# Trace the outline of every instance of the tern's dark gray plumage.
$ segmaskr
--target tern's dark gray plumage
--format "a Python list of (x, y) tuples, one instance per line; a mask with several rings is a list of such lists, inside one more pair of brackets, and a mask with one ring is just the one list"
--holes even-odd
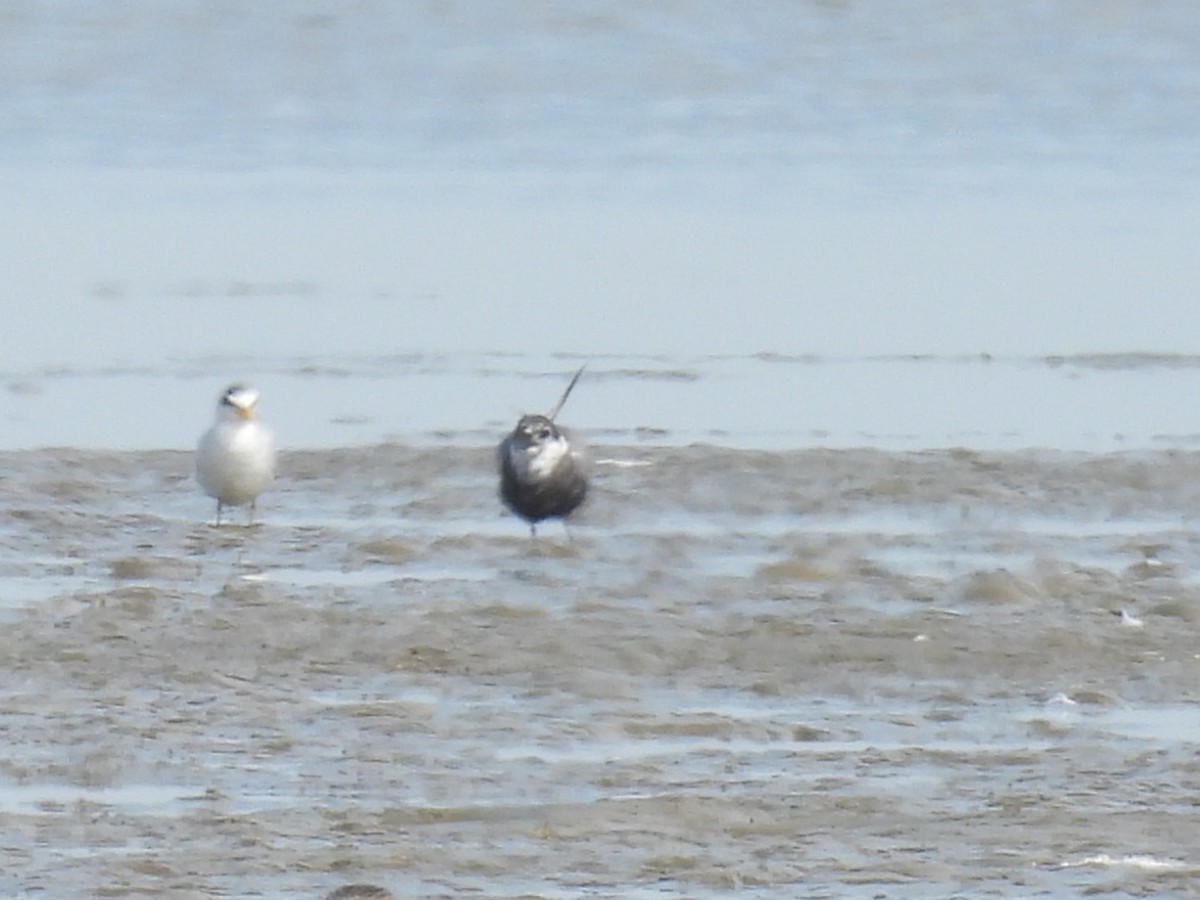
[(514, 429), (501, 443), (498, 449), (501, 497), (508, 508), (528, 522), (534, 536), (538, 522), (551, 518), (565, 518), (580, 506), (587, 496), (588, 482), (583, 461), (571, 445), (565, 432), (556, 425), (554, 420), (584, 370), (581, 366), (549, 415), (530, 414), (522, 417)]

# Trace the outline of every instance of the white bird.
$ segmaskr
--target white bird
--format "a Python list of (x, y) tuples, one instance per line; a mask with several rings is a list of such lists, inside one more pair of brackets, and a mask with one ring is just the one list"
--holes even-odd
[(252, 523), (256, 500), (273, 479), (275, 471), (275, 451), (272, 432), (257, 419), (258, 391), (241, 384), (234, 384), (223, 393), (218, 404), (215, 422), (200, 439), (196, 455), (196, 472), (198, 481), (205, 493), (217, 500), (216, 524), (220, 525), (224, 506), (248, 506)]

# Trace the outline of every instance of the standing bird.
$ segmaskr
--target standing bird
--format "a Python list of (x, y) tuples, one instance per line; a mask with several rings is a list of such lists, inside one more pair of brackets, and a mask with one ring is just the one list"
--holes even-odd
[(522, 417), (514, 429), (498, 446), (498, 460), (501, 478), (500, 495), (506, 506), (530, 524), (531, 536), (536, 537), (536, 523), (549, 518), (566, 518), (586, 499), (588, 484), (582, 459), (571, 447), (565, 434), (555, 425), (555, 419), (584, 370), (585, 366), (577, 371), (558, 402), (548, 415), (529, 414)]
[(216, 524), (221, 525), (221, 516), (224, 506), (248, 506), (252, 523), (256, 499), (273, 479), (275, 470), (275, 453), (273, 437), (269, 429), (257, 420), (258, 391), (241, 384), (234, 384), (223, 393), (218, 404), (216, 420), (200, 440), (196, 456), (197, 479), (204, 492), (217, 500)]

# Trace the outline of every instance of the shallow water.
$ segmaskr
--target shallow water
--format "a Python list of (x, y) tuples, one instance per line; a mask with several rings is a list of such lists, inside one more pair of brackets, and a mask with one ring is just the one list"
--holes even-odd
[(0, 698), (9, 749), (0, 772), (0, 802), (9, 823), (2, 890), (9, 894), (314, 897), (347, 880), (370, 880), (418, 896), (723, 896), (734, 890), (765, 897), (1072, 896), (1095, 889), (1120, 897), (1185, 891), (1200, 864), (1185, 835), (1195, 818), (1194, 704), (1200, 667), (1192, 638), (1200, 553), (1193, 529), (1200, 457), (1191, 452), (743, 451), (707, 446), (596, 445), (596, 496), (571, 531), (547, 525), (536, 543), (498, 507), (487, 448), (382, 445), (285, 454), (280, 481), (261, 506), (259, 525), (211, 527), (211, 508), (190, 483), (188, 453), (53, 451), (3, 453), (7, 502), (0, 565), (7, 685)]
[[(8, 391), (0, 390), (0, 449), (47, 446), (147, 449), (192, 447), (208, 421), (217, 396), (233, 380), (250, 380), (263, 391), (262, 413), (284, 446), (311, 449), (368, 446), (382, 442), (490, 446), (511, 428), (521, 413), (547, 410), (579, 364), (588, 368), (561, 419), (588, 441), (674, 446), (696, 443), (776, 450), (805, 446), (858, 447), (911, 450), (933, 447), (1009, 450), (1036, 447), (1092, 451), (1195, 448), (1200, 441), (1200, 419), (1182, 398), (1200, 394), (1200, 359), (1179, 353), (1127, 359), (1127, 354), (1064, 357), (1013, 357), (779, 358), (757, 354), (729, 356), (615, 356), (601, 352), (558, 355), (421, 354), (383, 359), (340, 357), (326, 365), (275, 355), (276, 340), (260, 355), (210, 361), (160, 359), (153, 331), (147, 333), (146, 364), (138, 371), (110, 373), (101, 366), (81, 366), (64, 371), (41, 363), (8, 375)], [(192, 335), (197, 347), (221, 342), (219, 333)], [(268, 310), (242, 310), (243, 319), (269, 319)], [(49, 340), (37, 352), (47, 355), (60, 351)]]

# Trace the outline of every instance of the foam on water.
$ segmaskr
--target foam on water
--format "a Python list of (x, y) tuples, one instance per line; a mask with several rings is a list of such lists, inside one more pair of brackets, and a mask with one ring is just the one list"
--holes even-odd
[(1200, 866), (1182, 860), (1158, 858), (1152, 856), (1132, 854), (1117, 856), (1104, 853), (1061, 863), (1063, 868), (1098, 868), (1103, 869), (1124, 868), (1157, 872), (1193, 872), (1200, 871)]
[(85, 805), (108, 808), (134, 814), (179, 815), (186, 813), (186, 802), (204, 793), (196, 788), (157, 783), (127, 784), (110, 787), (89, 787), (67, 784), (35, 783), (29, 784), (0, 784), (0, 810), (13, 815), (27, 814), (56, 809), (70, 809)]

